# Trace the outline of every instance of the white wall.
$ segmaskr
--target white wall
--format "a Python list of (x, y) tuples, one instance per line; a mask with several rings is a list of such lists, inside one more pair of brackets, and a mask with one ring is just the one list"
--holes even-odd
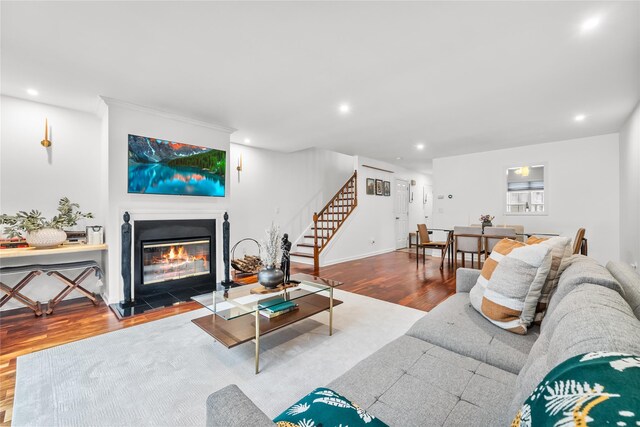
[[(82, 210), (92, 212), (97, 216), (96, 221), (100, 221), (100, 176), (96, 171), (96, 167), (99, 163), (100, 131), (100, 122), (96, 116), (86, 113), (10, 97), (0, 97), (2, 125), (1, 134), (2, 142), (0, 148), (1, 157), (0, 162), (1, 191), (0, 198), (3, 213), (13, 213), (18, 210), (38, 209), (48, 217), (55, 214), (59, 199), (64, 196), (80, 204)], [(52, 146), (46, 150), (39, 142), (44, 138), (45, 117), (49, 121)]]
[[(95, 171), (100, 163), (100, 123), (96, 115), (10, 97), (2, 96), (0, 100), (1, 106), (0, 175), (0, 213), (13, 214), (19, 210), (39, 209), (48, 219), (55, 215), (59, 198), (66, 196), (80, 205), (82, 211), (94, 213), (95, 219), (80, 222), (76, 229), (83, 229), (86, 224), (103, 224), (104, 217), (100, 202), (102, 188), (100, 174)], [(47, 301), (57, 294), (65, 285), (47, 276), (39, 276), (24, 289), (23, 293), (34, 300)], [(71, 261), (73, 257), (57, 255), (32, 258), (32, 262), (47, 263)], [(44, 138), (45, 117), (49, 121), (52, 146), (46, 150), (39, 142)], [(92, 291), (99, 291), (100, 282), (92, 276), (82, 285)], [(2, 266), (19, 265), (24, 264), (24, 259), (2, 259)], [(20, 279), (19, 274), (2, 278), (12, 285)], [(86, 259), (100, 261), (100, 253), (87, 253)], [(11, 300), (2, 309), (18, 308), (23, 306)], [(75, 292), (69, 297), (81, 296)]]
[[(424, 217), (431, 215), (430, 204), (423, 206), (421, 201), (423, 185), (429, 191), (431, 187), (431, 180), (429, 176), (406, 170), (397, 166), (364, 157), (357, 157), (358, 171), (358, 206), (343, 225), (336, 235), (322, 252), (320, 262), (323, 266), (393, 251), (396, 243), (394, 206), (395, 192), (395, 179), (416, 180), (418, 185), (411, 188), (414, 192), (414, 202), (409, 205), (409, 220), (408, 231), (415, 231), (417, 223), (425, 222)], [(366, 178), (380, 179), (391, 182), (391, 197), (371, 195), (366, 194)], [(363, 164), (394, 172), (391, 173), (363, 167)]]
[[(259, 241), (264, 238), (264, 231), (272, 222), (280, 226), (282, 232), (288, 233), (291, 241), (295, 241), (310, 224), (314, 212), (322, 208), (354, 172), (354, 157), (316, 148), (290, 153), (283, 153), (235, 144), (231, 144), (231, 176), (232, 202), (230, 210), (231, 232), (232, 244), (245, 237), (251, 237)], [(238, 173), (236, 169), (240, 155), (242, 155), (243, 170), (238, 181)], [(236, 256), (243, 255), (239, 251)]]
[[(447, 227), (477, 223), (481, 214), (495, 215), (494, 224), (523, 224), (526, 232), (556, 232), (573, 238), (579, 227), (585, 227), (589, 245), (589, 254), (601, 262), (619, 258), (619, 151), (617, 133), (599, 136), (547, 143), (501, 150), (434, 159), (434, 226)], [(504, 188), (505, 169), (508, 165), (547, 163), (547, 182), (545, 192), (548, 214), (543, 216), (506, 216)], [(454, 198), (448, 199), (450, 193)], [(439, 194), (445, 198), (438, 199)]]
[(638, 266), (640, 262), (640, 104), (638, 104), (620, 131), (620, 260)]
[[(229, 137), (231, 130), (212, 124), (200, 122), (179, 116), (132, 105), (113, 100), (106, 100), (108, 107), (108, 138), (102, 143), (108, 143), (108, 199), (106, 215), (107, 219), (105, 237), (109, 246), (108, 267), (108, 299), (111, 304), (122, 299), (122, 280), (120, 276), (120, 259), (121, 255), (120, 234), (123, 213), (128, 210), (132, 215), (132, 219), (217, 218), (217, 235), (222, 236), (220, 215), (229, 208), (230, 191), (229, 186), (230, 175), (229, 160), (227, 163), (226, 196), (220, 198), (197, 196), (183, 196), (127, 194), (128, 148), (128, 135), (132, 134), (152, 137), (189, 144), (209, 147), (229, 152)], [(221, 238), (218, 238), (218, 248), (217, 279), (223, 278), (223, 270), (221, 254)]]

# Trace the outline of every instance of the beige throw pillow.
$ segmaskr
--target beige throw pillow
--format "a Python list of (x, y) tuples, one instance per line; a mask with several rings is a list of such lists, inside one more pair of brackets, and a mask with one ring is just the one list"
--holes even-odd
[(472, 305), (478, 312), (482, 312), (481, 308), (482, 302), (482, 298), (493, 273), (502, 259), (513, 250), (516, 248), (525, 247), (525, 243), (505, 238), (499, 241), (494, 247), (490, 255), (485, 261), (480, 275), (477, 280), (476, 285), (470, 290), (470, 301)]
[(543, 287), (551, 267), (551, 248), (546, 245), (525, 245), (512, 248), (506, 255), (502, 255), (491, 275), (482, 297), (481, 314), (497, 326), (518, 334), (526, 334), (528, 326), (533, 322), (536, 308)]
[(560, 276), (569, 264), (569, 260), (572, 254), (571, 238), (558, 236), (549, 238), (543, 238), (532, 236), (527, 240), (527, 244), (540, 244), (549, 246), (551, 249), (551, 254), (552, 258), (550, 271), (548, 276), (542, 289), (540, 298), (536, 310), (535, 323), (539, 324), (542, 320), (546, 312), (549, 301), (551, 295), (557, 287)]

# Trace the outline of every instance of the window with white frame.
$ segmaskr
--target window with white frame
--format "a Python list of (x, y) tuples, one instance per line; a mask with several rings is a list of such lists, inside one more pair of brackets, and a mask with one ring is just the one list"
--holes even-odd
[(507, 168), (506, 175), (507, 180), (506, 193), (506, 213), (521, 214), (537, 214), (545, 212), (545, 169), (544, 165), (535, 165), (531, 166), (522, 166)]

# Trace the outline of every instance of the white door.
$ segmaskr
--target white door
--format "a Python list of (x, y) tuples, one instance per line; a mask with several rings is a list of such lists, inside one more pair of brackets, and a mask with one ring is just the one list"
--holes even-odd
[(408, 225), (409, 203), (409, 183), (404, 180), (396, 179), (395, 184), (395, 208), (394, 206), (395, 225), (396, 249), (404, 248), (407, 247), (408, 241)]

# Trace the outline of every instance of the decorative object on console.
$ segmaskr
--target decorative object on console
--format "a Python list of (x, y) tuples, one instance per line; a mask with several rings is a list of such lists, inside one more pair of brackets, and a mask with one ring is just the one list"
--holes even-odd
[(383, 189), (383, 181), (379, 179), (377, 179), (375, 180), (376, 190), (376, 195), (380, 195), (379, 196), (383, 195), (384, 190)]
[(6, 249), (23, 248), (28, 247), (28, 245), (26, 241), (26, 239), (18, 237), (14, 237), (10, 239), (0, 239), (0, 249)]
[(223, 281), (220, 284), (226, 288), (238, 285), (230, 279), (230, 253), (229, 249), (230, 243), (230, 224), (228, 220), (229, 216), (227, 212), (224, 213), (223, 232), (223, 252), (224, 272), (225, 276)]
[(282, 254), (281, 263), (281, 269), (284, 274), (284, 284), (290, 284), (290, 252), (292, 244), (288, 239), (288, 234), (284, 233), (282, 238), (281, 245)]
[(366, 181), (366, 194), (369, 195), (375, 195), (375, 180), (372, 178), (367, 178)]
[(128, 164), (128, 193), (205, 196), (225, 197), (226, 152), (220, 150), (130, 134), (128, 138), (129, 157)]
[(49, 139), (49, 132), (48, 119), (45, 119), (45, 135), (43, 140), (41, 141), (41, 145), (46, 148), (50, 147), (52, 143)]
[(71, 227), (76, 226), (79, 220), (87, 218), (93, 218), (93, 213), (84, 213), (78, 210), (79, 206), (77, 203), (73, 203), (66, 197), (59, 199), (58, 212), (51, 220), (46, 220), (42, 215), (40, 211), (32, 210), (30, 212), (20, 211), (14, 215), (1, 214), (0, 219), (0, 224), (5, 226), (3, 231), (9, 238), (20, 237), (22, 232), (26, 232), (26, 240), (29, 245), (38, 248), (49, 248), (59, 246), (67, 239), (67, 235), (63, 230), (64, 227)]
[(36, 248), (51, 248), (59, 246), (66, 241), (67, 237), (66, 233), (62, 230), (53, 228), (45, 228), (27, 233), (26, 240), (29, 245)]
[(390, 187), (391, 189), (390, 183), (389, 181), (384, 181), (384, 196), (390, 196)]
[[(81, 231), (65, 230), (67, 237), (65, 244), (88, 244), (87, 234), (85, 231)], [(93, 242), (89, 244), (94, 244)]]
[(94, 225), (92, 226), (86, 226), (86, 240), (88, 244), (102, 244), (104, 241), (104, 235), (103, 226)]
[(279, 263), (281, 255), (281, 240), (278, 226), (272, 224), (266, 231), (266, 239), (262, 242), (261, 255), (262, 262), (265, 267), (258, 274), (258, 282), (263, 286), (267, 288), (274, 288), (283, 283), (284, 273), (275, 267)]

